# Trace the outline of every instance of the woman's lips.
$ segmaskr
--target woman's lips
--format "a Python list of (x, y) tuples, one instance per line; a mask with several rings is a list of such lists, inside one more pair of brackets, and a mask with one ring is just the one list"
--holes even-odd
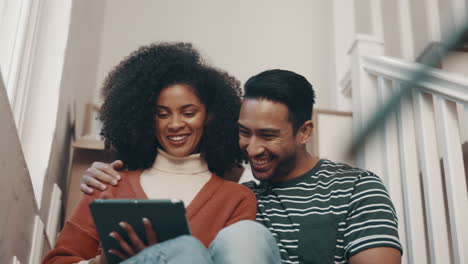
[(167, 136), (168, 141), (172, 144), (175, 145), (183, 145), (187, 140), (190, 135), (191, 134), (185, 134), (181, 135)]

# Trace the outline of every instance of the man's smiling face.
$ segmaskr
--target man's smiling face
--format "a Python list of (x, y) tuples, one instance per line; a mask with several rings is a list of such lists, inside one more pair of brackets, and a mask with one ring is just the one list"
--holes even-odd
[(239, 119), (239, 143), (240, 147), (249, 160), (254, 177), (261, 181), (278, 181), (285, 180), (289, 173), (295, 167), (297, 149), (300, 145), (297, 141), (292, 124), (289, 119), (289, 112), (288, 107), (284, 104), (265, 99), (252, 99), (246, 98), (243, 102), (241, 107)]

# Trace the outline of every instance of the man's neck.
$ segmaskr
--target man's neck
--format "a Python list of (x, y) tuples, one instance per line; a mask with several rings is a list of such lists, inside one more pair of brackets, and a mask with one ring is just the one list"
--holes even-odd
[(286, 176), (279, 179), (274, 180), (274, 182), (283, 182), (288, 181), (294, 179), (303, 175), (314, 167), (315, 167), (317, 163), (319, 160), (319, 158), (313, 156), (305, 150), (303, 152), (298, 154), (295, 164), (291, 171)]

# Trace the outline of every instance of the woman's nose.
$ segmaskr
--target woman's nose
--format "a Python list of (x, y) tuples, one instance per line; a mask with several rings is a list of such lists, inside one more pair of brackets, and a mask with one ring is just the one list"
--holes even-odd
[(184, 127), (184, 123), (182, 119), (179, 117), (175, 116), (173, 117), (172, 117), (168, 125), (169, 130), (176, 131), (177, 131), (183, 128)]

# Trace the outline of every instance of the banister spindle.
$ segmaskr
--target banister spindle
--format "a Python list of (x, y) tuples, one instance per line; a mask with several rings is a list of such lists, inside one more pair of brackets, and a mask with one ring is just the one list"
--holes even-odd
[(468, 263), (468, 200), (465, 170), (463, 164), (462, 150), (459, 132), (457, 111), (455, 102), (447, 100), (439, 96), (435, 98), (436, 110), (438, 117), (437, 127), (439, 144), (442, 154), (446, 189), (450, 227), (450, 232), (453, 246), (454, 258), (456, 264)]
[(451, 263), (451, 248), (449, 248), (449, 232), (446, 217), (448, 210), (445, 205), (445, 201), (441, 171), (439, 153), (437, 142), (436, 125), (435, 113), (432, 95), (418, 91), (414, 91), (413, 94), (414, 101), (415, 121), (418, 145), (418, 154), (422, 177), (423, 193), (426, 218), (427, 231), (430, 259), (430, 263), (434, 264), (439, 263)]

